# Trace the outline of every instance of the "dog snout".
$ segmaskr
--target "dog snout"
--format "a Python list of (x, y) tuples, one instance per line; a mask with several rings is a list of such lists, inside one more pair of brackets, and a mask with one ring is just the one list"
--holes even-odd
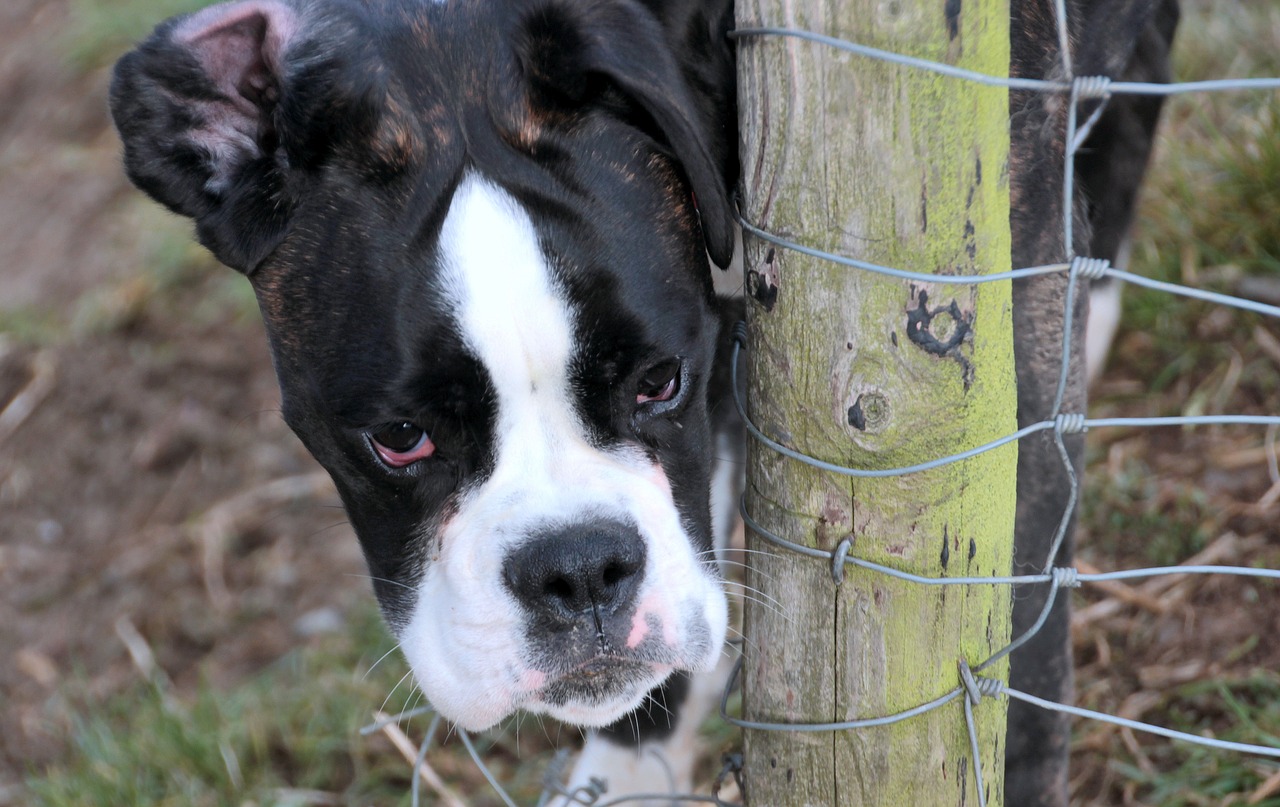
[(625, 611), (633, 602), (644, 571), (646, 551), (644, 542), (635, 526), (615, 521), (594, 521), (589, 523), (548, 530), (535, 535), (506, 558), (503, 571), (505, 583), (521, 604), (535, 614), (566, 623), (574, 623), (586, 617), (594, 617), (597, 621)]

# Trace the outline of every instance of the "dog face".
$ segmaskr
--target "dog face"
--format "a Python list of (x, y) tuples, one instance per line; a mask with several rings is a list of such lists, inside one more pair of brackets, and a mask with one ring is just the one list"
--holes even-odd
[(253, 281), (271, 342), (288, 423), (333, 477), (362, 545), (383, 611), (433, 706), (466, 728), (485, 728), (521, 707), (583, 725), (604, 725), (626, 714), (674, 670), (708, 669), (720, 657), (727, 611), (713, 562), (709, 503), (712, 445), (708, 390), (719, 329), (705, 257), (726, 265), (733, 251), (723, 154), (651, 11), (629, 2), (338, 3), (243, 0), (168, 22), (117, 66), (111, 101), (131, 179), (169, 207), (195, 219), (202, 242)]

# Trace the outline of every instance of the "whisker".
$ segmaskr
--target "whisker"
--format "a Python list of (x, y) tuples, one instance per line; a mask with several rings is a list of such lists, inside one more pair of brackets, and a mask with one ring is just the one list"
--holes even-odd
[(759, 596), (752, 600), (764, 606), (766, 602), (773, 607), (770, 609), (782, 614), (783, 605), (781, 601), (749, 585), (735, 581), (725, 581), (725, 585), (732, 585), (737, 587), (743, 592), (748, 592)]
[(552, 720), (549, 720), (545, 714), (533, 714), (533, 717), (536, 721), (543, 735), (543, 739), (549, 742), (553, 742), (550, 729), (552, 727), (557, 728), (555, 733), (558, 740), (560, 733), (558, 726), (559, 724)]
[(785, 620), (790, 624), (794, 624), (794, 619), (788, 615), (778, 606), (774, 604), (745, 593), (739, 593), (735, 595), (746, 601), (754, 603), (765, 610)]
[(412, 670), (409, 670), (400, 678), (392, 689), (387, 695), (381, 705), (380, 711), (387, 711), (387, 704), (396, 691), (403, 682), (412, 675)]
[(396, 644), (373, 663), (360, 679), (363, 683), (377, 666), (402, 646), (398, 641)]
[(426, 704), (425, 692), (415, 684), (414, 691), (409, 699), (411, 706), (406, 713), (413, 714), (420, 703)]
[(760, 607), (774, 614), (783, 620), (789, 625), (796, 625), (794, 618), (785, 613), (780, 607), (745, 593), (739, 593), (735, 596), (739, 596), (743, 599), (754, 603)]
[(757, 575), (765, 579), (772, 581), (777, 580), (777, 576), (768, 574), (756, 568), (744, 563), (733, 561), (723, 560), (719, 562), (724, 566), (735, 566), (743, 569), (752, 571)]
[(394, 580), (365, 574), (353, 573), (344, 573), (343, 576), (363, 579), (367, 579), (371, 581), (381, 582), (401, 587), (410, 590), (416, 590), (411, 586)]
[(756, 549), (743, 547), (739, 548), (732, 548), (705, 550), (695, 553), (698, 558), (707, 555), (713, 555), (720, 552), (764, 555), (768, 557), (781, 557), (779, 553)]
[(711, 560), (718, 563), (725, 564), (735, 563), (746, 566), (742, 562), (732, 560), (730, 556), (739, 554), (748, 555), (757, 555), (769, 558), (782, 558), (780, 554), (773, 552), (743, 548), (735, 548), (716, 549), (695, 553), (695, 559), (701, 561)]
[(653, 705), (662, 710), (666, 718), (667, 728), (670, 729), (674, 727), (675, 717), (676, 717), (675, 712), (664, 704), (659, 702), (655, 699), (652, 700)]
[[(732, 635), (736, 635), (738, 641), (745, 645), (757, 655), (760, 651), (758, 644), (750, 639), (740, 630), (730, 626), (729, 630)], [(724, 652), (727, 658), (731, 658), (726, 645)]]
[(548, 730), (544, 716), (539, 714), (535, 716), (544, 738), (549, 744), (555, 744), (555, 741), (553, 741)]

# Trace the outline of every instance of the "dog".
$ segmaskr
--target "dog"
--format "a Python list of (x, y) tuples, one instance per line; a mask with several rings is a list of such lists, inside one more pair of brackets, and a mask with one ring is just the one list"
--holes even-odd
[[(745, 309), (731, 196), (738, 172), (732, 0), (236, 0), (167, 21), (116, 65), (110, 99), (129, 177), (148, 195), (194, 221), (198, 238), (219, 260), (246, 275), (259, 300), (282, 393), (283, 418), (333, 478), (362, 547), (383, 614), (431, 705), (460, 727), (483, 730), (521, 709), (593, 729), (570, 784), (607, 776), (610, 795), (690, 788), (695, 727), (722, 680), (728, 609), (716, 556), (734, 530), (744, 437), (729, 396), (730, 326)], [(1027, 2), (1015, 3), (1016, 69), (1043, 75), (1056, 40)], [(1129, 58), (1166, 0), (1124, 0), (1125, 22), (1110, 75), (1120, 76), (1144, 58), (1158, 67), (1167, 50)], [(1103, 117), (1099, 139), (1148, 149), (1155, 118), (1125, 130), (1131, 105), (1118, 104)], [(1023, 744), (1034, 783), (1062, 766), (1061, 725)], [(1127, 221), (1146, 158), (1143, 150), (1132, 183), (1107, 189)], [(1072, 2), (1087, 27), (1106, 23), (1108, 2)], [(1100, 159), (1095, 191), (1114, 178)], [(1062, 643), (1065, 626), (1054, 622), (1046, 636)]]
[(697, 727), (669, 716), (690, 688), (687, 674), (714, 669), (723, 657), (728, 609), (714, 548), (731, 530), (741, 436), (726, 401), (727, 324), (741, 315), (717, 299), (707, 258), (726, 267), (734, 254), (735, 228), (728, 197), (737, 163), (733, 57), (723, 34), (732, 24), (731, 3), (588, 1), (447, 2), (242, 0), (168, 21), (116, 66), (110, 97), (129, 175), (140, 188), (195, 223), (199, 238), (222, 262), (247, 275), (259, 299), (282, 392), (283, 417), (332, 476), (363, 549), (381, 609), (429, 702), (464, 729), (487, 729), (519, 709), (600, 730), (584, 757), (607, 772), (611, 794), (666, 787), (665, 764), (635, 748)]

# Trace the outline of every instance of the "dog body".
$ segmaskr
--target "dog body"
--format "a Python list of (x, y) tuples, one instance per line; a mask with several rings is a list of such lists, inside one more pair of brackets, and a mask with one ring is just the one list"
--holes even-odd
[[(596, 728), (573, 781), (608, 776), (611, 794), (687, 788), (694, 755), (685, 750), (720, 677), (687, 675), (720, 667), (728, 611), (714, 554), (733, 528), (743, 439), (728, 393), (728, 324), (741, 316), (742, 297), (717, 295), (707, 260), (728, 267), (736, 238), (729, 196), (738, 174), (730, 0), (456, 0), (239, 0), (167, 22), (117, 65), (111, 102), (131, 179), (156, 199), (195, 221), (202, 244), (253, 283), (270, 338), (286, 420), (333, 478), (362, 545), (382, 610), (433, 707), (463, 727), (480, 730), (521, 709)], [(1122, 203), (1131, 209), (1137, 178)]]

